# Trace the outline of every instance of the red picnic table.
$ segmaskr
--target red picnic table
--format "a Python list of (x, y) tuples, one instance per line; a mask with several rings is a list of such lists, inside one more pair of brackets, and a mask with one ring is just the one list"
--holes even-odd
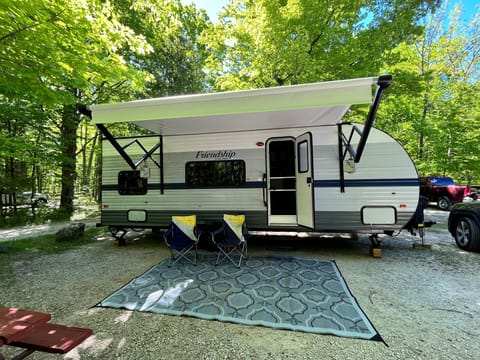
[[(25, 358), (35, 351), (39, 351), (53, 353), (66, 353), (78, 345), (90, 336), (94, 332), (90, 329), (73, 327), (49, 323), (51, 314), (14, 308), (0, 307), (0, 346), (9, 345), (26, 349), (11, 360), (17, 360)], [(0, 360), (5, 359), (0, 352)]]

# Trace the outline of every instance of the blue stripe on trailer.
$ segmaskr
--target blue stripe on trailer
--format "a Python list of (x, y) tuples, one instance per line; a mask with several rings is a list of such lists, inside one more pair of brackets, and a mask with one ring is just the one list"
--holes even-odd
[[(371, 179), (349, 180), (345, 180), (345, 187), (402, 187), (419, 186), (419, 182), (418, 178), (404, 178), (402, 179)], [(184, 183), (168, 183), (164, 184), (164, 190), (204, 189), (224, 189), (247, 188), (265, 188), (265, 183), (261, 181), (251, 181), (238, 186), (210, 187), (189, 187)], [(313, 185), (317, 188), (332, 188), (340, 186), (340, 180), (315, 180)], [(107, 184), (102, 186), (102, 191), (117, 191), (117, 184)], [(161, 185), (157, 183), (147, 185), (149, 190), (160, 190)]]

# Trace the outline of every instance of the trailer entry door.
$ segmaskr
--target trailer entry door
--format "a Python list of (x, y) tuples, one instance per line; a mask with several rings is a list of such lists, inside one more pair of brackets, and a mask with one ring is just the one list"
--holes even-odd
[(295, 169), (296, 181), (296, 197), (297, 219), (298, 225), (313, 229), (314, 227), (314, 195), (313, 172), (312, 141), (312, 135), (308, 132), (296, 138), (295, 150), (296, 156), (296, 165)]
[(295, 165), (295, 138), (291, 137), (283, 137), (281, 138), (274, 138), (268, 139), (266, 144), (267, 158), (267, 166), (266, 170), (267, 178), (267, 193), (268, 215), (268, 222), (269, 226), (297, 226), (296, 207), (296, 188)]
[(267, 188), (268, 222), (269, 226), (301, 226), (314, 229), (313, 180), (312, 138), (311, 133), (305, 133), (297, 138), (289, 137), (269, 138), (266, 143), (267, 159)]

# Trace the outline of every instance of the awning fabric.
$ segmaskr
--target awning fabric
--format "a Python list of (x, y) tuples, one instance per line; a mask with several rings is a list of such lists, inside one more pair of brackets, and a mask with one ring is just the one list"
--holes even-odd
[(162, 135), (172, 135), (245, 131), (257, 129), (267, 129), (305, 127), (336, 124), (341, 120), (351, 105), (371, 103), (373, 94), (372, 85), (377, 85), (378, 77), (364, 78), (259, 89), (191, 95), (186, 95), (158, 98), (111, 104), (101, 104), (90, 107), (94, 124), (133, 123)]

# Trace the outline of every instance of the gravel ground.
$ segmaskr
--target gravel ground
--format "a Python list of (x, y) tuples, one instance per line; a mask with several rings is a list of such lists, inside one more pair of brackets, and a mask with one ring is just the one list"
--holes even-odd
[[(382, 238), (382, 258), (374, 258), (369, 255), (369, 239), (361, 235), (357, 241), (338, 237), (318, 239), (291, 239), (253, 238), (249, 243), (249, 255), (288, 255), (328, 259), (334, 259), (357, 300), (387, 344), (377, 342), (242, 325), (184, 317), (170, 316), (93, 307), (95, 304), (133, 278), (168, 256), (167, 248), (151, 234), (129, 234), (127, 247), (118, 247), (112, 238), (106, 235), (87, 245), (59, 254), (16, 257), (0, 270), (0, 305), (17, 307), (52, 313), (52, 322), (94, 329), (94, 334), (81, 345), (63, 357), (70, 359), (252, 359), (480, 359), (480, 280), (480, 254), (464, 252), (457, 248), (446, 230), (447, 212), (428, 210), (426, 218), (437, 221), (437, 225), (427, 231), (425, 243), (432, 245), (431, 250), (421, 250), (413, 245), (416, 239), (403, 231), (399, 236)], [(52, 359), (64, 356), (35, 353), (29, 359)], [(7, 346), (0, 349), (8, 358), (19, 351)]]

